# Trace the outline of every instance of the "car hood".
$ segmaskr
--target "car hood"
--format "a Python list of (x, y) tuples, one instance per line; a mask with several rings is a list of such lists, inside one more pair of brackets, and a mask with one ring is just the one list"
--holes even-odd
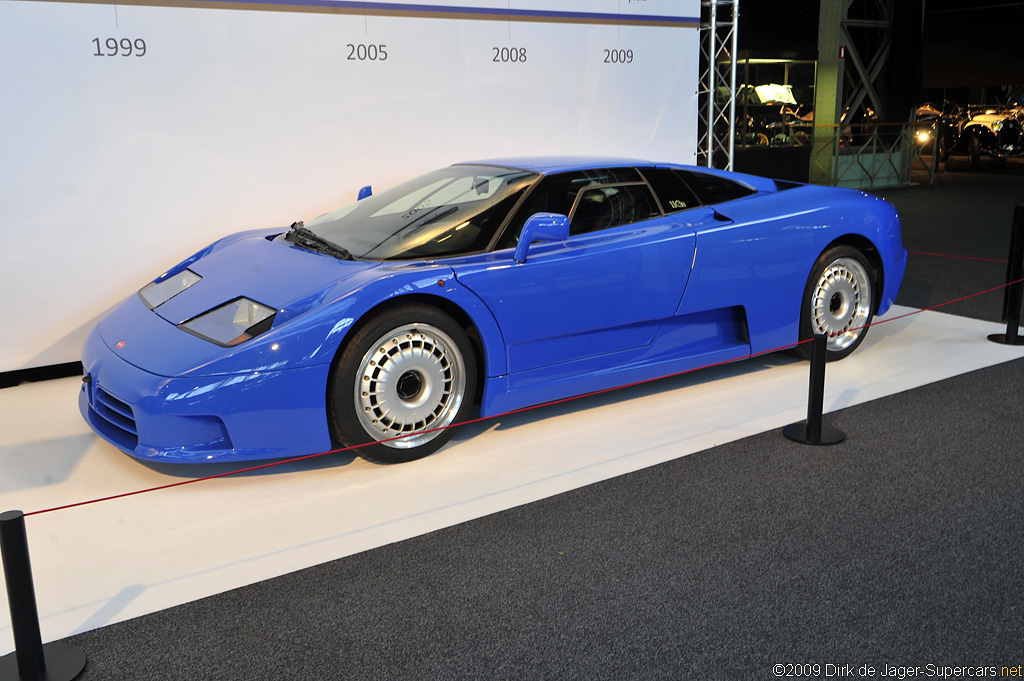
[(231, 348), (224, 348), (174, 327), (179, 324), (227, 302), (243, 296), (279, 310), (273, 328), (277, 329), (291, 319), (326, 302), (325, 297), (336, 291), (338, 283), (382, 264), (374, 261), (345, 261), (301, 248), (279, 239), (260, 235), (239, 240), (209, 254), (188, 266), (203, 279), (153, 310), (147, 308), (137, 294), (131, 297), (100, 322), (98, 330), (102, 339), (120, 358), (141, 369), (162, 376), (175, 376), (193, 373), (200, 375), (219, 373), (213, 364), (233, 354), (250, 351), (250, 342)]
[(990, 127), (996, 122), (1000, 122), (1012, 117), (1008, 114), (1004, 113), (995, 113), (993, 114), (977, 114), (971, 117), (970, 123), (981, 124)]
[(339, 282), (367, 269), (378, 266), (378, 262), (346, 261), (299, 247), (277, 238), (254, 236), (231, 244), (193, 263), (189, 269), (201, 276), (202, 280), (155, 309), (157, 314), (172, 324), (179, 324), (218, 306), (243, 296), (278, 310), (290, 317), (318, 304), (318, 295)]

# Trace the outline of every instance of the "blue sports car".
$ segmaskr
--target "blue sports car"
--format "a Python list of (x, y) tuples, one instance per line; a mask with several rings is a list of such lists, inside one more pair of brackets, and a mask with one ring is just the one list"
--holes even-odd
[(861, 344), (873, 315), (885, 312), (895, 299), (907, 263), (897, 212), (884, 200), (855, 191), (785, 182), (703, 168), (614, 158), (520, 158), (462, 163), (424, 175), (375, 196), (365, 187), (356, 203), (303, 224), (238, 233), (215, 242), (155, 279), (105, 317), (86, 340), (80, 410), (95, 432), (136, 458), (171, 462), (234, 461), (299, 455), (370, 443), (356, 451), (367, 459), (391, 464), (423, 457), (444, 445), (461, 421), (678, 372), (791, 345), (816, 333), (828, 334), (829, 359), (842, 359)]

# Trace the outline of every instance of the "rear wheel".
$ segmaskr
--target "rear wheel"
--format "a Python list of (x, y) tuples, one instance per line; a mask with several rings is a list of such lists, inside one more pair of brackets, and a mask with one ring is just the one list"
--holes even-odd
[(400, 463), (424, 457), (438, 450), (453, 436), (455, 429), (452, 425), (464, 419), (473, 399), (476, 382), (475, 358), (470, 340), (463, 330), (451, 317), (433, 307), (410, 305), (386, 311), (372, 318), (353, 335), (340, 354), (331, 375), (328, 396), (329, 421), (334, 439), (343, 446), (364, 445), (355, 450), (362, 458), (381, 463)]
[[(817, 334), (828, 335), (826, 361), (843, 359), (854, 351), (864, 339), (874, 312), (874, 277), (869, 264), (861, 252), (851, 246), (838, 246), (827, 250), (818, 258), (809, 276), (802, 301), (800, 328), (800, 340), (805, 341)], [(798, 355), (810, 359), (810, 343), (802, 343), (794, 349)]]

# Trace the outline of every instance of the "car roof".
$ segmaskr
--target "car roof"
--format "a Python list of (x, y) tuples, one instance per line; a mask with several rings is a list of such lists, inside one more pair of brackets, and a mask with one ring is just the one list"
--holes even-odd
[(543, 175), (596, 168), (633, 167), (650, 168), (676, 168), (708, 174), (743, 183), (761, 193), (775, 193), (778, 187), (773, 179), (707, 167), (697, 167), (686, 164), (659, 162), (630, 158), (599, 156), (531, 156), (529, 157), (510, 157), (455, 163), (456, 166), (468, 165), (487, 166), (519, 169), (538, 173)]
[(455, 165), (477, 165), (513, 168), (544, 174), (599, 168), (618, 167), (654, 167), (655, 163), (645, 160), (626, 158), (595, 156), (532, 156), (528, 157), (506, 157), (456, 163)]

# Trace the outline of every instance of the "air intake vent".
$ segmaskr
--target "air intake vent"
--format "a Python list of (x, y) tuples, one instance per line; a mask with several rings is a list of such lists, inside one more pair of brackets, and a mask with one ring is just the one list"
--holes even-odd
[(123, 448), (134, 451), (138, 444), (138, 433), (133, 412), (130, 406), (107, 392), (97, 385), (95, 389), (92, 410), (97, 417), (96, 425), (100, 427), (104, 434)]

